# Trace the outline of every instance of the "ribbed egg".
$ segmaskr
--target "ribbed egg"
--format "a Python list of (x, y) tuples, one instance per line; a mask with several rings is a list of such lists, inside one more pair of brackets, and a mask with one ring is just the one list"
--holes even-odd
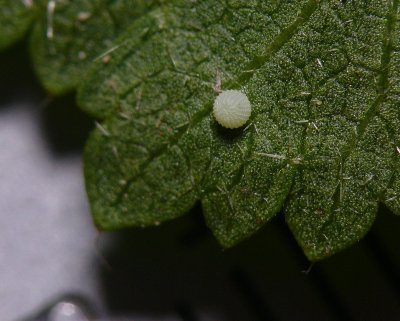
[(218, 123), (224, 127), (232, 129), (238, 128), (244, 125), (248, 120), (250, 116), (251, 112), (251, 105), (249, 100), (246, 95), (242, 92), (237, 90), (227, 90), (220, 93), (216, 98), (214, 102), (213, 110), (214, 116)]

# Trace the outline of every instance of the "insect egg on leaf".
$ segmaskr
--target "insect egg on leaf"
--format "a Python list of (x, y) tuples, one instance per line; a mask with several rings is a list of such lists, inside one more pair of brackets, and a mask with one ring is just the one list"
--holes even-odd
[(219, 124), (226, 128), (235, 129), (243, 126), (248, 120), (250, 116), (251, 112), (251, 105), (249, 100), (247, 96), (243, 92), (236, 90), (227, 90), (221, 92), (216, 98), (214, 102), (213, 109), (213, 113), (215, 118)]

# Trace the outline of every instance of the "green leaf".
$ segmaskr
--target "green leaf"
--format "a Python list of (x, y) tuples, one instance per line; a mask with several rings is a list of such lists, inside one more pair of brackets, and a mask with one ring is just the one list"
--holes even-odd
[(398, 148), (400, 141), (399, 79), (398, 32), (398, 1), (379, 1), (371, 5), (349, 4), (351, 10), (338, 13), (345, 37), (340, 43), (347, 56), (348, 62), (345, 69), (316, 88), (313, 95), (322, 103), (318, 108), (316, 123), (318, 134), (308, 135), (304, 148), (304, 158), (317, 161), (305, 171), (299, 171), (293, 193), (286, 209), (286, 217), (289, 225), (309, 258), (315, 260), (332, 254), (350, 245), (367, 233), (375, 217), (379, 200), (385, 202), (398, 212), (398, 202), (400, 189), (397, 180), (400, 166)]
[[(265, 63), (273, 57), (316, 8), (315, 2), (305, 3), (299, 17), (298, 8), (295, 4), (264, 4), (257, 10), (233, 3), (229, 10), (221, 3), (210, 3), (203, 1), (194, 5), (185, 2), (155, 10), (132, 26), (131, 30), (144, 30), (142, 34), (134, 36), (130, 30), (122, 37), (119, 49), (114, 51), (108, 64), (99, 63), (81, 91), (80, 100), (87, 110), (99, 118), (107, 118), (89, 140), (86, 150), (85, 165), (87, 188), (96, 222), (101, 228), (110, 229), (133, 225), (150, 225), (182, 215), (199, 199), (203, 200), (204, 210), (209, 224), (224, 246), (233, 245), (255, 231), (281, 208), (292, 183), (304, 126), (289, 123), (283, 116), (291, 102), (276, 105), (274, 101), (283, 91), (293, 97), (298, 96), (298, 88), (306, 85), (299, 73), (275, 74), (275, 65)], [(223, 74), (223, 88), (242, 88), (253, 102), (253, 125), (246, 130), (224, 131), (215, 122), (210, 112), (215, 96), (212, 86), (218, 73)], [(304, 118), (307, 104), (303, 98), (297, 99), (300, 108), (292, 112), (299, 120)], [(287, 160), (271, 160), (259, 155), (271, 151), (287, 155)], [(275, 82), (277, 76), (281, 78), (270, 91), (265, 82)], [(294, 76), (290, 81), (292, 88), (287, 88), (287, 76)], [(252, 25), (248, 25), (248, 14), (253, 16)], [(267, 29), (269, 33), (255, 32)], [(272, 20), (272, 15), (277, 15), (276, 21)], [(263, 56), (265, 48), (269, 53)]]
[[(97, 62), (80, 90), (79, 99), (83, 108), (102, 121), (89, 139), (85, 154), (85, 171), (87, 188), (95, 221), (100, 228), (112, 229), (135, 225), (152, 225), (182, 215), (201, 199), (207, 222), (223, 246), (231, 246), (252, 234), (279, 211), (284, 210), (287, 221), (297, 240), (310, 260), (318, 260), (344, 249), (360, 239), (367, 232), (374, 220), (379, 202), (383, 202), (399, 214), (400, 77), (399, 30), (399, 1), (293, 1), (227, 1), (200, 0), (195, 2), (177, 1), (175, 5), (167, 4), (135, 22), (117, 43), (108, 63)], [(211, 111), (216, 95), (212, 88), (218, 74), (222, 76), (222, 89), (239, 89), (246, 93), (252, 103), (253, 111), (248, 127), (233, 130), (222, 129), (214, 120)]]
[(36, 13), (36, 7), (34, 1), (28, 0), (0, 0), (0, 50), (9, 46), (20, 39), (25, 33), (32, 21), (32, 20)]
[(112, 49), (112, 41), (138, 17), (155, 7), (162, 0), (119, 0), (115, 1), (105, 0), (80, 0), (76, 1), (56, 1), (53, 8), (42, 9), (43, 13), (35, 26), (31, 41), (31, 48), (35, 68), (40, 79), (45, 88), (51, 92), (59, 94), (76, 88), (89, 65), (96, 59), (108, 60), (107, 51)]
[[(85, 152), (85, 172), (87, 189), (95, 222), (101, 229), (114, 229), (137, 225), (142, 226), (158, 224), (184, 214), (200, 199), (207, 222), (223, 246), (229, 247), (252, 235), (281, 210), (298, 242), (310, 260), (315, 261), (336, 253), (360, 240), (373, 223), (379, 203), (383, 203), (400, 216), (400, 63), (399, 0), (353, 1), (326, 0), (266, 1), (230, 0), (164, 1), (125, 0), (33, 1), (3, 1), (0, 13), (0, 48), (10, 45), (24, 34), (35, 16), (39, 16), (31, 40), (34, 65), (45, 87), (52, 92), (61, 93), (79, 86), (79, 101), (82, 107), (99, 121), (87, 144)], [(223, 129), (212, 116), (212, 107), (216, 94), (213, 88), (220, 77), (223, 90), (234, 89), (243, 91), (251, 101), (253, 109), (248, 125), (234, 130)], [(89, 67), (88, 76), (82, 79)]]

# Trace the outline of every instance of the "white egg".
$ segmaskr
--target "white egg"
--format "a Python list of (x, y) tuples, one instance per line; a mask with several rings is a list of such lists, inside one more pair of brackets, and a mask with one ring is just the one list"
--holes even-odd
[(245, 94), (240, 91), (236, 90), (226, 90), (219, 94), (216, 98), (214, 102), (213, 110), (214, 116), (218, 123), (224, 127), (232, 129), (241, 127), (247, 122), (250, 116), (251, 112), (251, 105), (249, 100)]

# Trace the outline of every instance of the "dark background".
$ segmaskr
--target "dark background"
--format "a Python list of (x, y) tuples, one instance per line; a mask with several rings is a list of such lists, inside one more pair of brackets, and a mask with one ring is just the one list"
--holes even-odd
[(89, 301), (101, 316), (113, 318), (118, 316), (140, 321), (146, 320), (223, 321), (276, 320), (400, 320), (400, 219), (381, 206), (375, 225), (366, 238), (348, 250), (311, 266), (294, 240), (280, 214), (253, 237), (232, 249), (222, 250), (205, 225), (199, 204), (184, 217), (155, 228), (126, 230), (112, 233), (99, 233), (93, 227), (84, 190), (81, 166), (81, 156), (85, 140), (94, 122), (76, 107), (73, 94), (55, 98), (48, 95), (40, 88), (30, 65), (25, 43), (20, 43), (0, 54), (0, 320), (20, 320), (61, 296), (68, 294), (81, 295)]

